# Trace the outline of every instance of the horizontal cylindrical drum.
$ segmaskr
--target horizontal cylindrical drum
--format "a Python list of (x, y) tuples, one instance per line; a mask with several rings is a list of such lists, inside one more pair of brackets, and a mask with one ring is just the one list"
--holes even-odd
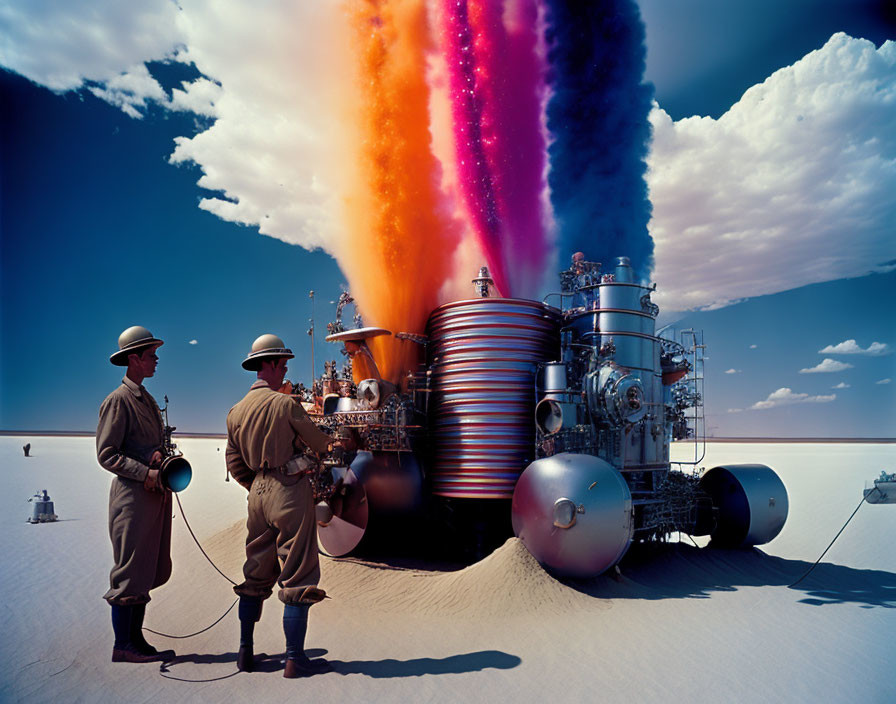
[(718, 514), (718, 521), (711, 534), (713, 543), (723, 547), (741, 547), (768, 543), (780, 533), (787, 519), (789, 504), (786, 488), (776, 473), (767, 466), (759, 464), (739, 464), (715, 467), (704, 473), (700, 480), (699, 487), (710, 496)]
[(557, 310), (538, 302), (519, 299), (483, 298), (446, 304), (433, 311), (428, 323), (428, 351), (432, 382), (429, 414), (433, 445), (433, 494), (458, 498), (509, 499), (520, 472), (533, 457), (534, 443), (535, 370), (538, 363), (558, 358), (560, 316)]

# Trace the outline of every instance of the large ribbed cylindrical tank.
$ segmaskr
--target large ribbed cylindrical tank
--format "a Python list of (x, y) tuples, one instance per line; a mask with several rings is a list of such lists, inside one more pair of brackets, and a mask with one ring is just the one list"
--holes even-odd
[(534, 380), (537, 363), (558, 358), (560, 312), (542, 303), (523, 299), (482, 298), (445, 304), (433, 312), (427, 324), (429, 366), (431, 373), (430, 427), (433, 446), (432, 469), (433, 494), (457, 498), (510, 499), (520, 473), (534, 455)]
[(789, 506), (788, 494), (780, 477), (769, 466), (758, 464), (738, 464), (714, 467), (703, 474), (700, 480), (700, 488), (710, 496), (717, 515), (717, 521), (711, 533), (712, 543), (722, 547), (744, 547), (768, 543), (778, 535), (786, 522)]
[(558, 574), (576, 577), (590, 577), (598, 575), (618, 562), (626, 552), (631, 542), (634, 529), (631, 492), (620, 472), (604, 460), (591, 455), (560, 453), (534, 462), (527, 467), (518, 481), (512, 500), (512, 520), (514, 532), (523, 542), (531, 554), (543, 565)]

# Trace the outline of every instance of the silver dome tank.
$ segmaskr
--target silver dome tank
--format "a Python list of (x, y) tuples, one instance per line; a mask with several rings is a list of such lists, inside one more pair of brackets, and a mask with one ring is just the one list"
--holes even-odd
[(534, 462), (528, 466), (518, 481), (512, 500), (512, 518), (513, 530), (540, 564), (558, 574), (575, 577), (592, 577), (613, 566), (624, 556), (631, 542), (634, 528), (631, 492), (621, 473), (606, 461), (591, 455), (560, 453)]
[(558, 310), (537, 301), (501, 298), (481, 298), (444, 304), (432, 313), (427, 324), (429, 369), (431, 373), (430, 427), (433, 441), (433, 494), (456, 498), (510, 499), (521, 471), (534, 457), (534, 381), (537, 364), (558, 356), (560, 315)]

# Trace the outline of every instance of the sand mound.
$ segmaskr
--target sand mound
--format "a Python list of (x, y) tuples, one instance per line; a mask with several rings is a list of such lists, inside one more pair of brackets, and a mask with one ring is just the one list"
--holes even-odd
[(413, 612), (423, 615), (461, 615), (474, 618), (504, 618), (511, 615), (561, 613), (589, 606), (593, 608), (602, 602), (563, 585), (548, 574), (531, 555), (519, 539), (511, 537), (505, 544), (481, 561), (459, 571), (447, 573), (418, 570), (405, 570), (327, 559), (323, 561), (323, 583), (334, 599), (351, 599), (370, 608), (385, 611)]
[[(536, 613), (547, 615), (585, 608), (600, 608), (603, 601), (566, 586), (547, 573), (518, 538), (510, 538), (503, 545), (481, 561), (455, 572), (442, 572), (394, 567), (390, 565), (349, 559), (344, 560), (321, 557), (322, 585), (335, 602), (350, 601), (356, 606), (369, 610), (427, 615), (462, 615), (475, 618), (493, 618)], [(245, 522), (238, 522), (207, 540), (206, 552), (223, 572), (238, 581), (241, 572), (245, 534)]]

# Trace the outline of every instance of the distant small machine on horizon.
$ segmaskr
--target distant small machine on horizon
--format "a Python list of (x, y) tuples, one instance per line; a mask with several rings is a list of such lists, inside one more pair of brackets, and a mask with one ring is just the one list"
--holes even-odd
[(896, 472), (891, 473), (882, 470), (879, 478), (872, 480), (872, 486), (865, 488), (863, 494), (866, 501), (872, 504), (896, 504)]
[(27, 500), (33, 504), (32, 511), (32, 515), (26, 521), (33, 524), (40, 523), (54, 522), (58, 520), (58, 516), (55, 513), (54, 503), (48, 494), (46, 489), (34, 493), (36, 494)]

